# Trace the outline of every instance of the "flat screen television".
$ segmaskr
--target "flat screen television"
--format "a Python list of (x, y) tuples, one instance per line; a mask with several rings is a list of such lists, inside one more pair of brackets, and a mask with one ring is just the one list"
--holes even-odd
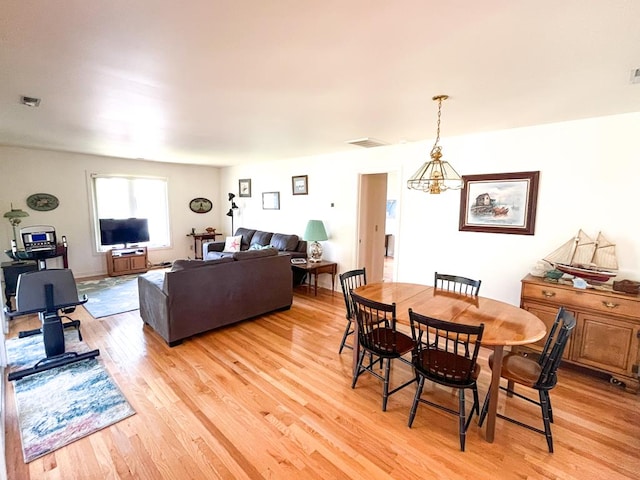
[(125, 247), (130, 244), (135, 244), (149, 241), (148, 220), (139, 218), (128, 218), (126, 219), (99, 219), (100, 231), (100, 241), (102, 246), (109, 246), (123, 244)]

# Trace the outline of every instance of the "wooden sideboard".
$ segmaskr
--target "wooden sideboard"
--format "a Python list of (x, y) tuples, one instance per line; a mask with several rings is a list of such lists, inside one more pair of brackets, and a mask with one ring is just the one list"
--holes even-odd
[[(600, 289), (578, 289), (570, 285), (547, 282), (541, 278), (528, 275), (522, 280), (521, 299), (521, 307), (534, 314), (546, 324), (548, 329), (552, 325), (558, 310), (562, 306), (576, 317), (577, 323), (564, 355), (563, 361), (609, 375), (611, 383), (621, 385), (629, 392), (637, 393), (640, 386), (639, 372), (640, 354), (640, 296), (628, 295)], [(519, 351), (533, 350), (540, 351), (544, 344), (545, 339), (526, 347), (518, 347)]]

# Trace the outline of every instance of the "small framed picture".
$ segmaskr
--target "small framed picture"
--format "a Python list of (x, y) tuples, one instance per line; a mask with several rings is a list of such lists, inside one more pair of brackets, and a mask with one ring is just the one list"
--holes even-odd
[(293, 195), (308, 195), (308, 175), (302, 175), (300, 176), (292, 176), (292, 189)]
[(280, 210), (280, 203), (279, 192), (262, 192), (262, 208), (267, 209)]
[(239, 197), (251, 197), (251, 179), (240, 179), (239, 182)]

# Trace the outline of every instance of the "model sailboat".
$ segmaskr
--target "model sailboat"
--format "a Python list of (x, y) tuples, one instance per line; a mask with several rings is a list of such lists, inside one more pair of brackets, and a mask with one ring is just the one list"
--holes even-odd
[(551, 263), (558, 271), (596, 282), (605, 282), (617, 275), (618, 265), (615, 250), (615, 244), (610, 242), (600, 233), (595, 241), (588, 236), (580, 229), (578, 234), (559, 248), (545, 257), (544, 260)]

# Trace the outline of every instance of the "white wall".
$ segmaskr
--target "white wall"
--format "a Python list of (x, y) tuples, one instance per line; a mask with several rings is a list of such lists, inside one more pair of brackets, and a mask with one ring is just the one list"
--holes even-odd
[[(240, 211), (234, 225), (302, 235), (308, 219), (318, 218), (324, 221), (331, 239), (323, 243), (326, 258), (339, 262), (339, 272), (356, 268), (358, 179), (362, 173), (399, 172), (398, 234), (395, 255), (399, 281), (432, 284), (434, 270), (483, 279), (482, 294), (519, 305), (520, 281), (537, 261), (574, 235), (580, 228), (595, 236), (600, 229), (610, 241), (616, 242), (620, 271), (618, 278), (640, 279), (640, 233), (635, 192), (640, 176), (640, 113), (635, 113), (496, 132), (441, 139), (444, 156), (462, 175), (540, 170), (535, 236), (464, 232), (458, 231), (460, 192), (449, 192), (436, 196), (406, 189), (404, 185), (409, 176), (427, 159), (433, 141), (349, 151), (330, 155), (283, 160), (275, 163), (246, 165), (224, 169), (221, 173), (221, 191), (237, 191), (238, 178), (251, 178), (253, 195), (251, 199), (239, 199)], [(281, 211), (261, 210), (261, 191), (281, 191)], [(309, 196), (293, 196), (291, 192), (291, 176), (309, 175)], [(327, 286), (327, 279), (321, 277), (320, 283)]]
[[(356, 267), (358, 182), (360, 174), (395, 172), (399, 198), (395, 252), (398, 281), (432, 283), (433, 271), (457, 273), (483, 279), (482, 294), (518, 305), (521, 278), (541, 258), (583, 228), (588, 235), (601, 231), (617, 244), (620, 278), (640, 279), (640, 248), (636, 190), (640, 174), (640, 163), (637, 156), (640, 149), (640, 113), (636, 113), (474, 135), (441, 138), (444, 156), (463, 175), (540, 170), (540, 179), (535, 236), (458, 232), (460, 192), (448, 192), (438, 196), (405, 189), (406, 180), (428, 157), (433, 140), (371, 149), (351, 147), (341, 153), (219, 169), (7, 147), (0, 147), (0, 208), (7, 212), (11, 203), (29, 212), (28, 224), (51, 224), (70, 241), (70, 265), (77, 277), (107, 272), (103, 257), (93, 252), (86, 176), (88, 172), (158, 175), (168, 178), (173, 248), (149, 253), (152, 263), (194, 255), (187, 232), (209, 226), (230, 234), (228, 191), (238, 194), (238, 178), (252, 179), (252, 198), (235, 198), (239, 207), (234, 225), (302, 235), (308, 219), (323, 219), (331, 239), (323, 243), (326, 258), (338, 262), (340, 272)], [(30, 193), (52, 193), (60, 199), (60, 207), (50, 212), (34, 212), (24, 204)], [(199, 215), (188, 210), (188, 200), (200, 196), (210, 198), (215, 205), (211, 213)], [(261, 192), (280, 191), (281, 210), (262, 210)], [(309, 195), (292, 195), (291, 176), (309, 175)], [(0, 221), (0, 246), (8, 249), (12, 235), (8, 220)], [(330, 285), (324, 275), (319, 281), (325, 286)]]
[[(41, 150), (0, 146), (0, 215), (9, 210), (12, 201), (14, 208), (21, 208), (30, 214), (21, 225), (53, 225), (58, 235), (66, 235), (69, 245), (69, 265), (77, 278), (107, 273), (104, 255), (95, 252), (90, 213), (90, 197), (87, 178), (89, 173), (103, 173), (137, 175), (148, 175), (167, 178), (172, 238), (172, 248), (153, 250), (149, 252), (149, 261), (156, 263), (194, 256), (192, 239), (186, 236), (194, 227), (198, 232), (209, 226), (219, 229), (221, 209), (227, 207), (218, 203), (219, 168), (141, 161)], [(52, 211), (40, 212), (29, 209), (26, 205), (26, 198), (33, 193), (47, 193), (55, 195), (60, 200), (60, 206)], [(205, 197), (214, 201), (213, 211), (205, 214), (197, 214), (190, 211), (188, 204), (194, 197)], [(5, 218), (0, 223), (0, 246), (2, 250), (10, 248), (10, 241), (13, 237), (11, 226)], [(0, 253), (3, 262), (10, 260), (4, 253)]]

